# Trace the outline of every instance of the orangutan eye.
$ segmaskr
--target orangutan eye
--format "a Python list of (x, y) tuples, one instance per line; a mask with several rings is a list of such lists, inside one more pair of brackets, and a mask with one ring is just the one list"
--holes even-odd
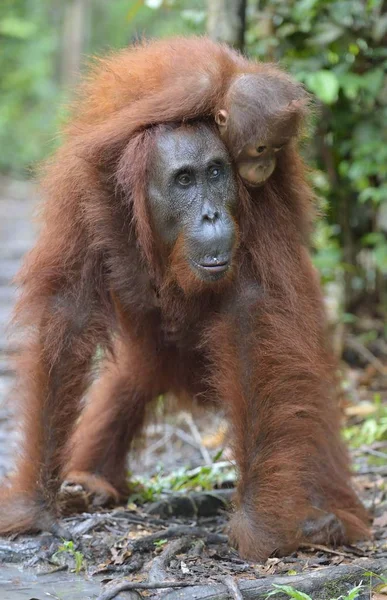
[(176, 179), (179, 185), (184, 186), (184, 187), (189, 186), (192, 182), (192, 177), (189, 173), (185, 172), (179, 174)]
[(218, 178), (221, 172), (221, 171), (220, 167), (216, 166), (212, 166), (209, 170), (209, 174), (212, 179)]
[(266, 146), (258, 146), (256, 149), (257, 154), (261, 154), (266, 150)]

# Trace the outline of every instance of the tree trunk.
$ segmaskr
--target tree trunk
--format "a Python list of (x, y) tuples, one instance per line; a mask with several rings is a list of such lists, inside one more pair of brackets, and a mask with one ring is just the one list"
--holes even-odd
[(225, 42), (243, 51), (246, 20), (246, 10), (247, 0), (208, 0), (207, 32), (212, 39)]
[(72, 89), (77, 82), (80, 74), (82, 58), (85, 51), (89, 28), (89, 21), (88, 17), (89, 7), (89, 0), (67, 0), (64, 10), (63, 39), (62, 45), (61, 68), (61, 79), (63, 87)]

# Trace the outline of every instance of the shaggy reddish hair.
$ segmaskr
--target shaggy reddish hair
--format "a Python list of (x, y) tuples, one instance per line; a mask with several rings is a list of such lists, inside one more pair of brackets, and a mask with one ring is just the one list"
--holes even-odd
[[(230, 81), (237, 73), (265, 73), (278, 78), (289, 78), (272, 65), (252, 63), (226, 47), (201, 37), (154, 42), (126, 50), (100, 61), (90, 75), (65, 134), (63, 145), (46, 167), (42, 184), (45, 196), (42, 231), (18, 278), (23, 293), (16, 309), (16, 321), (25, 328), (25, 343), (19, 366), (20, 393), (23, 400), (24, 444), (16, 475), (0, 494), (0, 532), (5, 533), (51, 527), (56, 513), (56, 498), (63, 477), (80, 482), (100, 497), (118, 500), (126, 491), (126, 455), (134, 436), (140, 432), (146, 405), (163, 392), (214, 399), (226, 406), (239, 477), (235, 511), (231, 523), (232, 535), (243, 556), (263, 561), (273, 552), (291, 552), (302, 541), (326, 543), (351, 542), (367, 534), (367, 514), (351, 489), (347, 454), (339, 435), (340, 418), (333, 379), (335, 364), (325, 338), (325, 320), (320, 288), (306, 248), (311, 219), (312, 194), (305, 180), (305, 170), (294, 143), (280, 152), (275, 172), (262, 188), (248, 191), (239, 183), (238, 229), (239, 241), (231, 275), (223, 286), (199, 285), (184, 260), (182, 239), (169, 254), (158, 242), (147, 212), (147, 169), (160, 123), (210, 118), (226, 93)], [(70, 443), (81, 400), (90, 386), (96, 355), (103, 356), (99, 379), (93, 386), (82, 418)]]

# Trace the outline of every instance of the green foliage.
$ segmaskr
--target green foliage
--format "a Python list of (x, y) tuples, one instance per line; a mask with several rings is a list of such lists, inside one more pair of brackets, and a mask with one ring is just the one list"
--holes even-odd
[[(370, 585), (375, 593), (380, 592), (381, 595), (387, 595), (387, 571), (385, 571), (385, 574), (377, 574), (371, 571), (369, 571), (364, 573), (365, 576), (369, 577), (370, 581)], [(375, 581), (376, 578), (376, 583)]]
[(337, 236), (338, 230), (338, 226), (329, 223), (328, 221), (321, 219), (316, 224), (313, 239), (314, 250), (313, 261), (319, 271), (323, 283), (327, 283), (334, 280), (338, 279), (340, 274), (343, 270), (344, 266), (342, 262), (342, 251)]
[(155, 541), (154, 544), (157, 548), (161, 547), (168, 543), (168, 540), (166, 539), (162, 539)]
[(120, 48), (142, 37), (163, 37), (175, 35), (188, 35), (194, 33), (203, 33), (204, 29), (206, 0), (194, 0), (189, 2), (181, 0), (117, 0), (110, 2), (99, 0), (92, 5), (91, 16), (92, 22), (90, 46), (88, 50), (92, 53), (100, 54), (112, 48)]
[(141, 504), (147, 502), (153, 502), (160, 499), (163, 493), (173, 493), (179, 492), (186, 493), (192, 491), (205, 491), (212, 490), (215, 486), (219, 486), (225, 481), (235, 476), (234, 469), (227, 463), (218, 463), (214, 462), (212, 465), (199, 467), (192, 469), (188, 469), (183, 467), (166, 474), (161, 470), (151, 478), (138, 478), (130, 483), (137, 485), (137, 490), (132, 494), (128, 501)]
[(354, 447), (359, 447), (363, 445), (369, 446), (375, 442), (380, 441), (387, 440), (387, 406), (382, 403), (380, 394), (375, 394), (374, 398), (375, 408), (375, 412), (365, 418), (363, 422), (359, 425), (353, 425), (344, 429), (344, 437)]
[[(338, 265), (346, 274), (346, 297), (348, 305), (353, 295), (373, 286), (386, 310), (386, 299), (382, 289), (387, 289), (387, 130), (383, 125), (387, 120), (387, 48), (385, 44), (387, 21), (381, 0), (299, 0), (261, 0), (258, 11), (253, 9), (247, 39), (250, 53), (264, 60), (278, 60), (294, 74), (313, 94), (318, 101), (314, 126), (311, 131), (312, 147), (308, 161), (314, 163), (320, 175), (326, 173), (323, 188), (317, 190), (329, 205), (328, 220), (331, 227), (319, 231), (315, 263), (321, 271), (324, 281), (334, 278)], [(370, 256), (366, 268), (359, 257), (365, 248)], [(323, 233), (326, 245), (321, 244)]]
[(59, 554), (65, 553), (72, 557), (74, 561), (75, 565), (75, 569), (74, 570), (77, 574), (81, 572), (81, 570), (85, 568), (85, 564), (84, 555), (80, 552), (76, 550), (73, 541), (69, 541), (63, 540), (63, 544), (59, 547), (57, 552), (52, 557), (54, 560), (57, 559)]
[[(295, 600), (314, 600), (311, 596), (307, 594), (297, 590), (294, 587), (286, 585), (281, 585), (273, 584), (274, 590), (270, 592), (267, 596), (268, 598), (277, 594), (280, 593), (286, 594), (289, 598), (293, 598)], [(356, 600), (359, 596), (360, 593), (364, 587), (361, 582), (359, 585), (353, 588), (345, 595), (341, 595), (336, 598), (332, 598), (329, 600)]]
[(55, 16), (46, 2), (27, 2), (27, 0), (5, 0), (0, 5), (0, 42), (1, 46), (0, 61), (0, 144), (2, 148), (0, 155), (0, 171), (13, 173), (26, 176), (30, 167), (52, 148), (52, 136), (57, 124), (59, 94), (55, 74), (55, 53), (58, 41), (55, 29)]
[(286, 594), (290, 598), (297, 600), (313, 600), (309, 595), (297, 590), (291, 586), (284, 585), (272, 584), (275, 589), (267, 594), (267, 598), (274, 596), (281, 592), (281, 593)]
[[(1, 0), (0, 5), (0, 145), (3, 150), (0, 154), (0, 172), (23, 177), (30, 177), (36, 164), (52, 152), (57, 143), (57, 132), (60, 124), (62, 107), (68, 100), (65, 94), (62, 80), (63, 56), (66, 51), (66, 41), (64, 37), (64, 22), (68, 2), (59, 0)], [(203, 32), (205, 13), (205, 0), (186, 2), (175, 0), (164, 1), (159, 9), (152, 8), (152, 3), (141, 0), (116, 0), (109, 2), (102, 0), (93, 0), (89, 5), (84, 31), (84, 56), (106, 53), (113, 48), (121, 48), (143, 36), (162, 36)]]

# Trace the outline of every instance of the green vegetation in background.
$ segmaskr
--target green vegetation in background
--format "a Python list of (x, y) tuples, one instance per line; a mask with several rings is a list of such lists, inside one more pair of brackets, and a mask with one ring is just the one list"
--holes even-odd
[(204, 33), (206, 13), (206, 0), (174, 0), (165, 2), (158, 0), (139, 0), (135, 1), (121, 0), (116, 0), (112, 2), (95, 1), (91, 16), (92, 20), (92, 31), (89, 52), (100, 54), (112, 48), (121, 48), (142, 38), (165, 37), (176, 35), (191, 35), (195, 33)]
[(263, 0), (251, 4), (250, 26), (246, 36), (248, 49), (251, 54), (265, 60), (277, 60), (306, 85), (318, 100), (317, 117), (312, 131), (311, 162), (318, 169), (314, 176), (315, 186), (325, 205), (330, 207), (327, 226), (321, 225), (316, 240), (316, 262), (325, 280), (334, 279), (341, 274), (344, 280), (346, 308), (353, 308), (365, 292), (372, 293), (375, 305), (387, 310), (387, 125), (387, 17), (381, 0)]
[[(69, 91), (61, 86), (61, 56), (65, 43), (63, 33), (65, 10), (70, 0), (3, 0), (0, 4), (0, 144), (0, 172), (19, 177), (29, 177), (37, 163), (51, 153), (58, 141), (57, 132), (65, 110), (64, 106), (68, 100)], [(158, 37), (178, 34), (185, 35), (204, 32), (205, 0), (160, 3), (156, 0), (90, 0), (88, 17), (90, 21), (85, 29), (85, 64), (89, 55), (102, 54), (116, 48), (121, 48), (143, 37)]]
[[(363, 446), (369, 447), (376, 442), (387, 441), (387, 406), (382, 403), (380, 394), (374, 394), (374, 404), (375, 410), (358, 424), (349, 426), (344, 429), (344, 437), (350, 444), (352, 446), (356, 448)], [(386, 454), (381, 452), (381, 466), (385, 461)]]
[(49, 7), (49, 2), (42, 2), (10, 0), (3, 0), (0, 4), (0, 145), (0, 172), (11, 173), (15, 175), (28, 175), (27, 171), (32, 164), (50, 151), (52, 139), (56, 126), (58, 95), (58, 86), (56, 58), (57, 42), (56, 38), (59, 24), (56, 20), (56, 12)]
[(183, 467), (176, 469), (169, 473), (165, 473), (161, 467), (157, 470), (156, 474), (149, 478), (137, 477), (134, 479), (130, 477), (131, 485), (134, 490), (128, 502), (141, 504), (148, 502), (153, 502), (159, 500), (164, 493), (184, 493), (204, 491), (211, 491), (216, 487), (221, 488), (224, 482), (236, 479), (235, 467), (231, 463), (225, 462), (217, 462), (221, 455), (221, 451), (214, 459), (213, 464), (190, 469)]

